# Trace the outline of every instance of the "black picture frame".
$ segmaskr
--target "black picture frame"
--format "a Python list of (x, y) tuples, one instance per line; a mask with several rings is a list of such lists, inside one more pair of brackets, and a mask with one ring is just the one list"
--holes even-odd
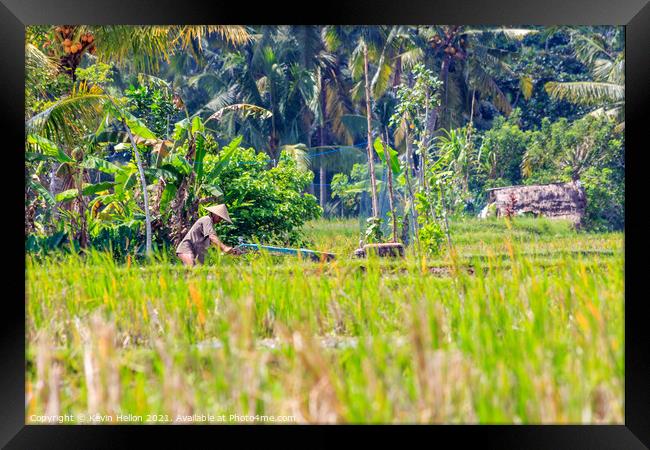
[[(305, 446), (332, 447), (348, 440), (352, 431), (388, 443), (417, 445), (416, 438), (436, 446), (442, 440), (453, 443), (454, 448), (465, 446), (507, 449), (513, 448), (560, 449), (637, 449), (650, 447), (650, 340), (644, 312), (643, 263), (644, 187), (641, 170), (645, 167), (641, 162), (650, 94), (650, 5), (647, 0), (577, 0), (548, 0), (526, 3), (516, 0), (480, 1), (456, 0), (452, 2), (424, 1), (357, 0), (306, 4), (302, 2), (289, 3), (197, 2), (126, 0), (99, 3), (79, 0), (1, 0), (0, 19), (2, 115), (5, 179), (4, 211), (8, 218), (5, 239), (6, 280), (3, 303), (1, 396), (0, 419), (0, 444), (12, 449), (59, 448), (108, 448), (133, 446), (137, 437), (144, 437), (151, 446), (154, 439), (173, 446), (186, 445), (188, 436), (206, 435), (210, 446), (223, 444), (223, 437), (261, 438), (266, 444), (302, 445), (298, 437), (286, 438), (285, 433), (304, 434)], [(24, 34), (26, 25), (51, 23), (110, 24), (174, 24), (178, 23), (253, 24), (447, 24), (624, 25), (626, 32), (626, 153), (625, 276), (625, 425), (399, 426), (346, 426), (232, 427), (204, 426), (182, 427), (25, 425), (25, 311), (20, 299), (25, 297), (24, 285), (19, 280), (25, 275), (24, 243), (13, 237), (25, 232), (20, 219), (25, 213), (20, 193), (24, 160), (21, 149), (24, 144)]]

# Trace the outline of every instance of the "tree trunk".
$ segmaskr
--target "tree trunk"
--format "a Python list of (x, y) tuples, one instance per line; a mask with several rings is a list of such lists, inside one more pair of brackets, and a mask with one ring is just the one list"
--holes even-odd
[[(429, 144), (433, 131), (429, 132), (429, 128), (434, 131), (437, 118), (437, 108), (435, 107), (431, 109), (429, 104), (429, 98), (428, 95), (425, 99), (425, 133), (421, 150), (422, 163), (421, 166), (422, 183), (425, 194), (428, 199), (431, 195), (427, 180), (428, 152)], [(433, 205), (430, 205), (430, 213), (432, 218), (436, 217), (433, 209)], [(428, 113), (431, 110), (431, 114)]]
[[(395, 67), (394, 71), (393, 86), (395, 88), (400, 85), (401, 81), (402, 67), (402, 57), (398, 56), (396, 59)], [(401, 54), (402, 50), (400, 46), (399, 53)]]
[(147, 257), (150, 257), (152, 253), (152, 242), (151, 219), (149, 208), (149, 202), (146, 181), (142, 164), (138, 150), (130, 129), (122, 119), (123, 124), (126, 129), (127, 133), (133, 149), (140, 177), (141, 186), (143, 194), (146, 229), (146, 253)]
[(77, 211), (79, 215), (80, 224), (79, 231), (79, 246), (83, 249), (87, 248), (89, 239), (88, 237), (87, 222), (85, 214), (85, 203), (83, 197), (82, 189), (83, 183), (83, 168), (80, 168), (78, 173), (75, 175), (77, 178)]
[[(410, 209), (413, 221), (413, 225), (415, 234), (415, 239), (419, 249), (419, 227), (417, 219), (417, 212), (415, 209), (415, 198), (411, 181), (410, 171), (413, 170), (413, 174), (417, 176), (413, 159), (413, 155), (409, 133), (407, 129), (405, 136), (407, 163), (405, 169), (405, 176), (410, 198)], [(410, 168), (412, 163), (412, 169)]]
[[(321, 85), (320, 93), (321, 97), (320, 99), (321, 103), (321, 119), (319, 133), (319, 143), (321, 150), (325, 144), (325, 124), (324, 126), (326, 111), (326, 102), (325, 93), (323, 87), (323, 79), (322, 76), (320, 81)], [(324, 210), (326, 202), (326, 197), (327, 193), (326, 186), (326, 173), (325, 168), (323, 164), (322, 158), (320, 158), (319, 174), (320, 186), (320, 205)]]
[(392, 219), (392, 242), (397, 242), (397, 221), (394, 200), (392, 169), (390, 165), (390, 153), (388, 149), (389, 144), (388, 135), (388, 131), (386, 128), (385, 133), (385, 137), (384, 154), (386, 163), (385, 165), (388, 172), (389, 203)]
[(472, 98), (470, 116), (470, 120), (467, 128), (466, 143), (466, 167), (464, 168), (463, 181), (463, 187), (465, 194), (469, 194), (469, 181), (470, 163), (471, 159), (470, 156), (473, 151), (472, 137), (473, 129), (473, 118), (475, 102), (475, 88), (472, 91)]
[[(451, 57), (445, 56), (442, 63), (439, 79), (443, 81), (443, 85), (445, 93), (444, 99), (444, 103), (436, 108), (434, 108), (434, 112), (431, 119), (434, 123), (433, 127), (431, 129), (431, 137), (435, 130), (435, 121), (437, 121), (438, 114), (442, 117), (440, 122), (442, 127), (444, 118), (443, 113), (447, 111), (448, 105), (448, 74)], [(451, 120), (450, 117), (449, 115), (449, 120)]]
[(442, 209), (444, 216), (445, 226), (445, 230), (449, 248), (450, 252), (451, 251), (453, 246), (451, 237), (450, 233), (450, 229), (448, 219), (448, 212), (445, 199), (444, 192), (444, 186), (440, 186), (441, 199), (442, 203)]
[(326, 198), (326, 172), (324, 167), (321, 162), (319, 169), (320, 191), (320, 205), (323, 209), (325, 208)]
[(368, 78), (368, 52), (367, 47), (364, 43), (364, 65), (365, 87), (366, 106), (367, 118), (367, 154), (369, 166), (369, 170), (371, 185), (371, 196), (373, 217), (378, 217), (379, 213), (378, 208), (378, 202), (374, 164), (374, 158), (372, 144), (371, 104), (370, 89)]
[(430, 116), (429, 99), (428, 94), (425, 100), (425, 121), (424, 135), (420, 141), (420, 165), (419, 169), (420, 173), (420, 182), (425, 192), (428, 197), (429, 193), (426, 179), (427, 159), (428, 153), (429, 131)]
[[(61, 190), (60, 188), (61, 182), (60, 178), (59, 178), (56, 173), (58, 167), (54, 164), (50, 172), (50, 180), (48, 190), (54, 199), (56, 196)], [(52, 211), (52, 222), (57, 222), (59, 215), (58, 208), (59, 204), (57, 201)]]

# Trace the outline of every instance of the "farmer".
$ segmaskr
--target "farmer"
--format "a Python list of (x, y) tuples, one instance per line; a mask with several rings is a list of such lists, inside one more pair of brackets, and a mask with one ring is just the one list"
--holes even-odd
[(185, 266), (193, 266), (197, 261), (202, 264), (204, 263), (204, 257), (208, 247), (212, 243), (219, 247), (224, 253), (231, 254), (240, 254), (239, 249), (227, 246), (219, 240), (214, 230), (213, 225), (224, 220), (229, 223), (232, 223), (225, 204), (220, 204), (215, 206), (205, 207), (209, 211), (209, 215), (199, 218), (193, 225), (182, 240), (176, 249), (176, 253)]

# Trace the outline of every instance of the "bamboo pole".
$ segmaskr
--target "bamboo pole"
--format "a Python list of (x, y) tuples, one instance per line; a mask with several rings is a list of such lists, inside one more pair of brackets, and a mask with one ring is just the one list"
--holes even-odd
[(364, 42), (364, 47), (363, 51), (364, 57), (365, 94), (366, 100), (367, 124), (367, 155), (368, 159), (371, 184), (371, 196), (373, 217), (378, 217), (377, 190), (374, 165), (374, 161), (372, 143), (371, 109), (370, 88), (368, 78), (368, 51), (367, 46)]

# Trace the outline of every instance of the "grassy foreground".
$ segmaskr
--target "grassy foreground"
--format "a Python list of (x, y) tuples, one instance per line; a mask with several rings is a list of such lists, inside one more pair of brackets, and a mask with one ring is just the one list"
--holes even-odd
[(116, 264), (109, 255), (63, 256), (42, 261), (26, 258), (26, 423), (48, 422), (42, 415), (73, 417), (63, 423), (271, 422), (296, 423), (623, 423), (624, 341), (624, 291), (623, 236), (619, 233), (597, 234), (575, 233), (565, 223), (521, 218), (508, 227), (503, 221), (466, 221), (452, 223), (456, 256), (417, 257), (412, 247), (403, 261), (349, 259), (359, 240), (358, 221), (317, 221), (305, 227), (316, 248), (340, 253), (336, 262), (318, 263), (265, 255), (236, 258), (211, 254), (207, 266), (189, 269), (163, 257), (149, 264)]

